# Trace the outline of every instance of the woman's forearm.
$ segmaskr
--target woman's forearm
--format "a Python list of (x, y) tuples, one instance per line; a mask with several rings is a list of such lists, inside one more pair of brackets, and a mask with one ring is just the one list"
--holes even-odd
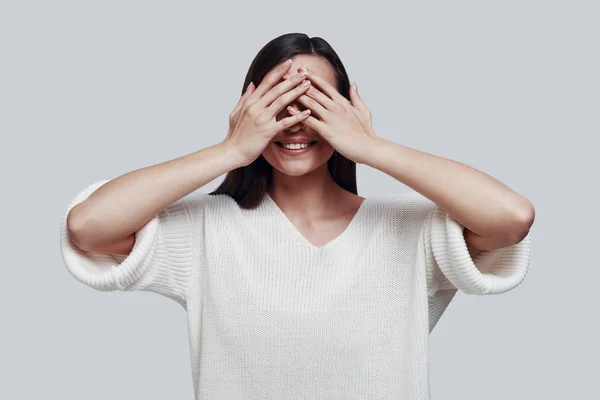
[(520, 241), (528, 231), (533, 220), (534, 208), (526, 198), (512, 190), (503, 183), (488, 175), (465, 164), (410, 148), (379, 137), (374, 140), (373, 149), (367, 152), (371, 155), (365, 164), (382, 171), (414, 189), (437, 204), (465, 227), (472, 232), (471, 242), (480, 250), (502, 247)]
[(159, 212), (163, 210), (176, 201), (205, 185), (221, 175), (242, 166), (242, 161), (237, 150), (227, 142), (223, 141), (217, 144), (169, 161), (132, 171), (111, 180), (100, 187), (84, 201), (73, 208), (69, 214), (67, 222), (69, 231), (75, 242), (82, 248), (99, 248), (126, 238), (139, 229)]

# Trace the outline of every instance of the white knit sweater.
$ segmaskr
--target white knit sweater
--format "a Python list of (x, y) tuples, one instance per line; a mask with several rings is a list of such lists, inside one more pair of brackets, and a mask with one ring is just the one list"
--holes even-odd
[[(298, 231), (268, 194), (257, 208), (250, 210), (241, 209), (231, 197), (195, 191), (167, 208), (136, 232), (136, 243), (129, 256), (96, 254), (82, 251), (69, 240), (65, 215), (61, 228), (61, 252), (67, 268), (76, 279), (98, 290), (152, 291), (177, 301), (187, 311), (194, 390), (197, 399), (362, 399), (429, 400), (428, 335), (457, 291), (472, 294), (498, 294), (514, 288), (522, 282), (528, 270), (530, 255), (530, 235), (514, 246), (469, 255), (463, 235), (464, 227), (429, 199), (414, 191), (398, 195), (367, 197), (344, 232), (324, 246), (314, 246)], [(82, 201), (108, 180), (89, 185), (75, 197), (66, 212)]]

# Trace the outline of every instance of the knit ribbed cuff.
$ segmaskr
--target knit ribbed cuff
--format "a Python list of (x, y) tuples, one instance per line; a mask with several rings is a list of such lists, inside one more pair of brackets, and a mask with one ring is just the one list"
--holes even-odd
[(68, 213), (73, 207), (86, 199), (108, 180), (103, 180), (90, 185), (78, 194), (69, 206), (61, 227), (61, 250), (63, 259), (70, 273), (79, 281), (95, 289), (102, 291), (125, 290), (149, 290), (165, 295), (183, 303), (186, 293), (186, 286), (190, 276), (192, 261), (192, 239), (190, 215), (183, 201), (178, 201), (156, 216), (135, 233), (135, 244), (129, 255), (123, 255), (92, 253), (81, 249), (70, 240), (66, 220)]
[(435, 261), (444, 275), (454, 287), (468, 294), (499, 294), (515, 288), (523, 281), (528, 271), (530, 258), (530, 234), (517, 244), (502, 248), (489, 251), (484, 250), (474, 255), (470, 254), (464, 237), (464, 231), (465, 227), (449, 215), (440, 206), (435, 206), (431, 215), (429, 237), (431, 248)]

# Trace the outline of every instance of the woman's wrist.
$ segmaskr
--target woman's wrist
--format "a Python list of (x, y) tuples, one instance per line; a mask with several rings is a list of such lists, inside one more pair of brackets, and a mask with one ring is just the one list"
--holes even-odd
[(232, 140), (228, 138), (224, 140), (218, 144), (222, 150), (224, 155), (226, 158), (228, 163), (233, 166), (231, 170), (250, 165), (251, 161), (250, 162), (241, 150), (239, 146)]

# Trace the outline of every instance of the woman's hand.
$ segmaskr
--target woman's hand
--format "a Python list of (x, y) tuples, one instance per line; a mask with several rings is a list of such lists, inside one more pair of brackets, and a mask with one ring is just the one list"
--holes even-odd
[[(372, 127), (372, 115), (359, 95), (355, 85), (351, 85), (350, 92), (351, 101), (349, 101), (324, 79), (308, 69), (307, 79), (311, 81), (312, 87), (304, 94), (299, 97), (298, 101), (310, 110), (312, 115), (305, 119), (304, 123), (316, 131), (336, 150), (347, 158), (359, 163), (364, 163), (368, 151), (376, 136)], [(298, 115), (298, 111), (290, 106), (288, 110), (294, 115)]]
[(251, 83), (236, 105), (229, 118), (229, 130), (225, 141), (230, 143), (240, 151), (244, 166), (248, 165), (257, 159), (277, 133), (305, 119), (310, 114), (309, 110), (276, 121), (276, 117), (280, 111), (308, 89), (309, 85), (301, 84), (307, 74), (302, 72), (278, 84), (290, 67), (292, 63), (283, 63), (272, 70), (266, 75), (257, 88)]

